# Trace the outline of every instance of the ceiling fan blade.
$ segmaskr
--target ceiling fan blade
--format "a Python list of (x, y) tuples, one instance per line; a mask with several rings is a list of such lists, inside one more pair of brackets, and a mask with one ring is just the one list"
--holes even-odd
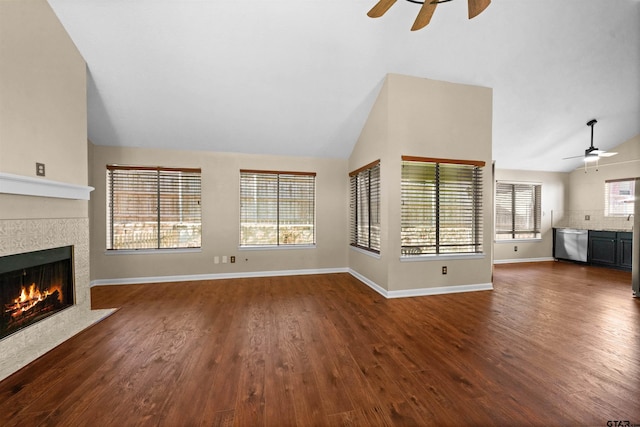
[(491, 0), (468, 0), (468, 15), (470, 20), (475, 17), (484, 11), (490, 4)]
[(383, 16), (387, 11), (397, 0), (381, 0), (366, 14), (372, 18), (377, 18)]
[[(618, 154), (617, 152), (608, 152), (600, 150), (594, 150), (590, 156), (589, 157), (597, 158), (602, 157), (610, 157), (614, 156)], [(581, 155), (578, 156), (566, 157), (561, 160), (565, 160), (579, 158), (584, 158), (587, 156)]]
[(432, 3), (428, 0), (425, 0), (416, 18), (412, 27), (411, 26), (411, 31), (415, 31), (423, 28), (428, 25), (432, 17), (438, 3)]
[(603, 157), (610, 157), (614, 156), (618, 154), (617, 152), (602, 152), (598, 154), (600, 155), (598, 156)]

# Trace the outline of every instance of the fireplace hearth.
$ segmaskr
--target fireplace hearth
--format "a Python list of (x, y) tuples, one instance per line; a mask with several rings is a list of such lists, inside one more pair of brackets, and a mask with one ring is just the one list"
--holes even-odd
[(0, 257), (0, 308), (2, 312), (0, 318), (0, 339), (5, 337), (73, 305), (74, 299), (73, 246), (62, 247)]

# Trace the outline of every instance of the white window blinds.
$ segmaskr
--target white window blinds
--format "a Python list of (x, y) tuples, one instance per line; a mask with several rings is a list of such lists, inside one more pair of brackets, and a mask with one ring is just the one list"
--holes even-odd
[(192, 248), (201, 246), (201, 173), (199, 169), (107, 165), (107, 250), (138, 249), (161, 249)]
[(533, 239), (541, 237), (541, 185), (528, 183), (519, 183), (497, 182), (495, 199), (496, 209), (496, 219), (495, 223), (496, 235), (496, 240), (523, 239)]
[(609, 180), (605, 181), (605, 216), (625, 216), (632, 215), (634, 211), (635, 185), (635, 179), (621, 179), (619, 180)]
[(380, 252), (380, 162), (376, 161), (350, 173), (350, 245), (378, 253)]
[(401, 212), (401, 244), (403, 256), (409, 256), (429, 254), (482, 253), (483, 218), (482, 213), (482, 167), (485, 162), (411, 157), (403, 156), (401, 192), (402, 205)]
[(248, 246), (315, 245), (315, 173), (241, 170), (240, 175), (240, 246)]

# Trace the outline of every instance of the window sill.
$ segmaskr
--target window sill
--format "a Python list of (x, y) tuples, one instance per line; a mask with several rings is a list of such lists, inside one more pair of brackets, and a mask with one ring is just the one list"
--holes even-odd
[(104, 254), (109, 256), (116, 255), (126, 255), (149, 254), (171, 254), (194, 253), (198, 253), (202, 252), (202, 248), (178, 248), (174, 249), (135, 249), (113, 250), (107, 250)]
[(354, 246), (350, 245), (350, 249), (354, 251), (371, 257), (376, 259), (380, 259), (381, 258), (381, 254)]
[(431, 261), (454, 260), (460, 260), (481, 259), (485, 259), (485, 253), (478, 254), (450, 254), (428, 255), (400, 256), (400, 262), (416, 262)]
[(504, 239), (494, 240), (494, 243), (500, 244), (518, 242), (541, 242), (543, 238), (523, 238), (519, 239)]
[(308, 249), (315, 249), (317, 245), (314, 244), (310, 245), (278, 245), (244, 246), (239, 246), (238, 249), (240, 251), (247, 251), (270, 250), (285, 250)]

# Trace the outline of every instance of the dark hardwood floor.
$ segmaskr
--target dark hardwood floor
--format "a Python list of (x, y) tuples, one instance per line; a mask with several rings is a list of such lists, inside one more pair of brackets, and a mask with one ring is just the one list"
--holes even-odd
[(640, 424), (640, 300), (632, 298), (630, 273), (558, 262), (495, 266), (494, 291), (387, 300), (347, 274), (242, 279), (179, 283), (97, 287), (92, 289), (93, 308), (122, 307), (115, 313), (40, 358), (0, 383), (0, 426), (62, 425), (67, 426), (185, 426), (236, 425), (241, 426), (376, 425), (512, 425), (607, 425), (607, 421), (622, 420)]

